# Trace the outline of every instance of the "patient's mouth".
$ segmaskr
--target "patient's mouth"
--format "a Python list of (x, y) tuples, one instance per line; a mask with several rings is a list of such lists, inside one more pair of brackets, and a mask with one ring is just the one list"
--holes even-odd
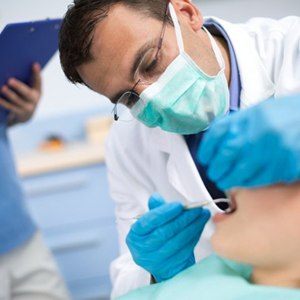
[(229, 207), (225, 209), (223, 213), (219, 213), (215, 214), (213, 218), (213, 222), (216, 223), (220, 222), (230, 217), (237, 209), (237, 205), (234, 194), (229, 196), (231, 197), (230, 198)]
[(217, 205), (219, 209), (221, 209), (224, 213), (229, 214), (233, 213), (236, 210), (237, 206), (235, 198), (235, 194), (233, 193), (229, 193), (231, 194), (227, 194), (227, 198), (221, 198), (213, 200), (216, 205)]
[(233, 214), (237, 209), (237, 205), (235, 197), (235, 194), (234, 193), (230, 195), (230, 197), (229, 208), (224, 212), (227, 214)]

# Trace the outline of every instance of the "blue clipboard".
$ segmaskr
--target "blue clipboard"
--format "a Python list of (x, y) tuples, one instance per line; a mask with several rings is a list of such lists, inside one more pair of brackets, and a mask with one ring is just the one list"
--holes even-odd
[[(37, 61), (41, 66), (42, 69), (52, 57), (58, 49), (59, 32), (62, 20), (60, 19), (48, 19), (46, 20), (22, 23), (18, 23), (8, 24), (3, 30), (0, 35), (0, 87), (7, 83), (7, 80), (12, 77), (16, 78), (27, 84), (30, 84), (32, 72), (32, 64)], [(0, 122), (6, 119), (7, 111), (6, 111), (0, 107)]]

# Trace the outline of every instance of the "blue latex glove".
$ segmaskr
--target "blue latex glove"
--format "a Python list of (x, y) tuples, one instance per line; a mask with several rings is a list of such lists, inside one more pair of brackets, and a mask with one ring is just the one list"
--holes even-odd
[(280, 183), (290, 183), (300, 179), (300, 96), (295, 96), (279, 100), (268, 100), (252, 108), (238, 112), (216, 121), (204, 136), (203, 141), (198, 152), (198, 158), (203, 165), (207, 166), (208, 170), (207, 174), (217, 185), (220, 189), (227, 190), (236, 187), (256, 187)]
[(200, 208), (189, 210), (184, 210), (183, 205), (179, 203), (166, 203), (159, 195), (155, 194), (149, 200), (148, 204), (150, 211), (141, 217), (132, 227), (127, 237), (126, 242), (130, 250), (135, 263), (145, 269), (154, 276), (157, 282), (171, 278), (181, 271), (191, 266), (195, 263), (194, 252), (194, 248), (198, 242), (205, 225), (210, 217), (210, 212), (206, 209)]

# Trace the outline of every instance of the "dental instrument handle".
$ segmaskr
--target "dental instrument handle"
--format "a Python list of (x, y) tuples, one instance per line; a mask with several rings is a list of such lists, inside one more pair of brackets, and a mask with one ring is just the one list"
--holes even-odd
[(197, 202), (191, 203), (184, 205), (184, 209), (186, 210), (190, 210), (191, 209), (203, 207), (211, 204), (211, 202), (210, 201), (207, 201), (203, 202)]
[[(189, 210), (202, 207), (206, 206), (211, 204), (211, 201), (206, 201), (204, 202), (195, 202), (184, 205), (184, 210)], [(131, 218), (120, 218), (118, 219), (125, 220), (138, 220), (141, 216), (142, 218), (143, 214), (140, 214), (136, 216)], [(221, 199), (219, 200), (224, 200), (222, 199)]]

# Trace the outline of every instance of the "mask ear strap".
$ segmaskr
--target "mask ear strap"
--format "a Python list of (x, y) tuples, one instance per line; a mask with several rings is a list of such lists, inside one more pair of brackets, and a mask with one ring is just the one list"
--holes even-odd
[(217, 61), (221, 69), (221, 70), (225, 69), (225, 64), (223, 56), (221, 51), (214, 38), (208, 30), (204, 27), (203, 28), (203, 29), (207, 34), (211, 43), (212, 47), (213, 50)]
[(172, 4), (170, 2), (169, 4), (169, 9), (170, 13), (175, 29), (176, 36), (177, 42), (179, 49), (180, 53), (184, 52), (184, 47), (182, 35), (180, 27), (176, 13), (174, 8)]

